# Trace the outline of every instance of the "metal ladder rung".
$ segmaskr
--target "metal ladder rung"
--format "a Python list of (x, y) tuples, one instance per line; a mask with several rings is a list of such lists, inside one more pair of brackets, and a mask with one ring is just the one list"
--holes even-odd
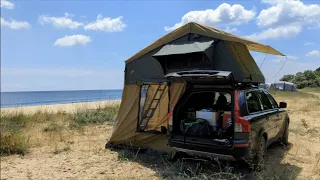
[[(163, 85), (159, 85), (149, 105), (149, 106), (142, 117), (142, 121), (140, 125), (140, 127), (143, 131), (147, 125), (150, 119), (153, 117), (154, 113), (156, 110), (165, 91), (166, 87), (166, 85), (163, 89), (162, 86)], [(154, 105), (155, 103), (155, 107), (151, 107)], [(158, 95), (160, 96), (157, 96)]]

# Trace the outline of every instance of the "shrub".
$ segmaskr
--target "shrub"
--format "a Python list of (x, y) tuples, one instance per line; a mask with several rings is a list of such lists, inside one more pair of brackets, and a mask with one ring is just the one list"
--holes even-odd
[(78, 124), (82, 125), (83, 124), (88, 124), (92, 123), (92, 124), (108, 122), (113, 122), (115, 119), (118, 112), (119, 107), (118, 105), (116, 106), (110, 106), (102, 108), (94, 109), (81, 110), (76, 112), (74, 117), (74, 121)]
[(0, 129), (0, 154), (2, 155), (19, 154), (24, 154), (28, 151), (29, 143), (28, 145), (29, 140), (22, 132), (22, 130), (26, 125), (28, 118), (29, 117), (22, 114), (13, 114), (11, 115), (3, 115), (1, 116)]
[(44, 132), (50, 132), (61, 131), (63, 128), (63, 126), (57, 124), (53, 122), (54, 123), (52, 123), (45, 127), (43, 129)]
[(320, 69), (320, 68), (319, 68), (315, 71), (307, 70), (303, 72), (299, 72), (295, 74), (297, 75), (285, 75), (279, 80), (284, 81), (286, 81), (291, 82), (297, 85), (297, 88), (300, 89), (307, 87), (320, 87), (320, 72), (318, 69)]

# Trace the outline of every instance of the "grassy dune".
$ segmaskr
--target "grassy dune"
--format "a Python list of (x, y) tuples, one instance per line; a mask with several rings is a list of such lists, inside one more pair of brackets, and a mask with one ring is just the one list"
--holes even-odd
[(301, 92), (271, 92), (278, 102), (283, 101), (288, 103), (288, 111), (290, 116), (289, 139), (290, 145), (286, 147), (279, 144), (272, 145), (268, 150), (267, 165), (263, 172), (249, 172), (243, 162), (231, 162), (188, 157), (181, 158), (175, 161), (168, 160), (167, 155), (151, 151), (110, 150), (103, 147), (112, 132), (112, 125), (119, 107), (119, 102), (89, 109), (83, 108), (72, 111), (35, 111), (31, 113), (10, 111), (1, 114), (1, 177), (8, 179), (84, 179), (197, 179), (210, 179), (320, 179), (320, 95), (314, 89)]

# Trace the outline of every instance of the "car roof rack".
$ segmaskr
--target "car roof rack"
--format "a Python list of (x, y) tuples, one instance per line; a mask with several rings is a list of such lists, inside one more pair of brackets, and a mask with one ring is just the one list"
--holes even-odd
[(234, 84), (237, 86), (235, 87), (242, 88), (259, 88), (259, 83), (255, 83), (247, 82), (245, 83), (241, 82), (243, 83), (238, 83)]

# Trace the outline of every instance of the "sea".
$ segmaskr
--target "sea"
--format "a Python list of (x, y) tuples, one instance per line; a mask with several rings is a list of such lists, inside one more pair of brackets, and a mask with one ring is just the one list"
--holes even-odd
[(91, 102), (107, 100), (120, 100), (122, 95), (122, 90), (72, 90), (68, 91), (36, 91), (14, 92), (1, 92), (1, 108), (11, 107), (34, 106), (42, 105), (57, 104), (75, 103), (82, 102)]

